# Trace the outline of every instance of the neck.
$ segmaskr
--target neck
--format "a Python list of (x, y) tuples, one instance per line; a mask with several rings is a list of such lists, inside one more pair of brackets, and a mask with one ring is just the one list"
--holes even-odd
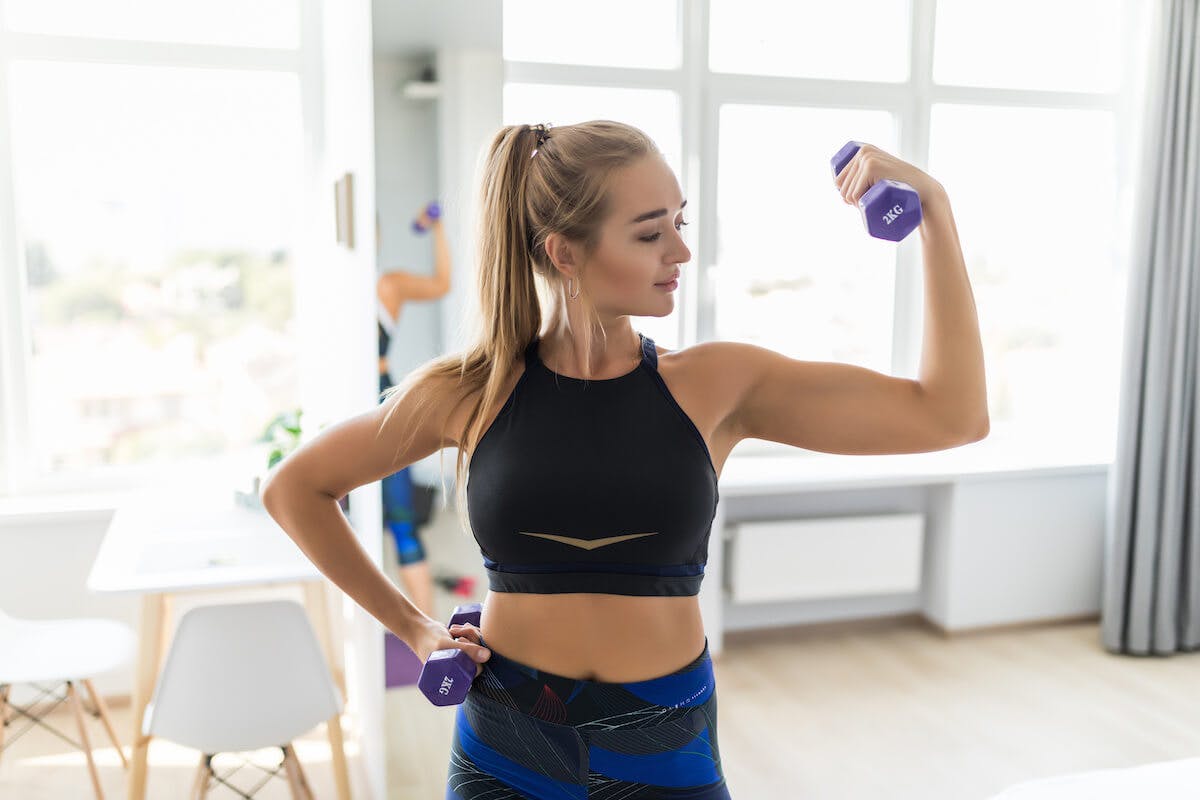
[[(553, 323), (540, 337), (541, 342), (540, 351), (541, 358), (556, 372), (575, 375), (621, 372), (641, 361), (641, 340), (629, 321), (629, 317), (623, 317), (610, 327), (595, 331), (589, 354), (587, 345), (564, 326)], [(585, 369), (584, 364), (590, 364), (590, 369)]]

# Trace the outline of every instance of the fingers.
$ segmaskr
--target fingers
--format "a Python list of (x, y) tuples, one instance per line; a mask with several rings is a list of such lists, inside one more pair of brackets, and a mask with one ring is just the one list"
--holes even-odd
[(865, 168), (860, 170), (849, 192), (849, 201), (853, 204), (857, 204), (860, 199), (869, 187), (869, 175), (867, 169)]
[(844, 199), (844, 188), (852, 173), (857, 161), (857, 153), (838, 174), (835, 179), (835, 185), (840, 193), (842, 191)]
[(476, 662), (486, 661), (490, 656), (490, 650), (483, 645), (479, 628), (469, 624), (457, 625), (450, 626), (449, 631), (455, 643), (459, 648), (468, 652)]
[(874, 182), (872, 178), (873, 171), (873, 164), (868, 162), (861, 151), (854, 157), (854, 175), (848, 178), (843, 187), (843, 197), (846, 202), (855, 206)]
[(839, 189), (844, 201), (849, 204), (853, 204), (854, 200), (851, 199), (851, 193), (858, 177), (861, 162), (859, 154), (856, 154), (839, 176), (840, 182)]
[(456, 624), (449, 627), (450, 634), (455, 637), (462, 636), (466, 637), (476, 643), (481, 643), (481, 635), (478, 628), (468, 623), (464, 624)]

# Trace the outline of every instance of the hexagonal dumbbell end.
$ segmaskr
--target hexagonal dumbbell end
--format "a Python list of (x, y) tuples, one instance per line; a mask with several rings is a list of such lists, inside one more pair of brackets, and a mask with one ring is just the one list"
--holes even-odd
[(834, 179), (838, 176), (861, 147), (862, 143), (855, 141), (849, 141), (835, 154), (831, 160), (831, 166)]
[(876, 238), (896, 242), (902, 240), (918, 227), (922, 219), (922, 211), (918, 193), (906, 183), (889, 179), (881, 179), (863, 194), (858, 203), (865, 225), (870, 235)]
[(462, 704), (476, 675), (477, 664), (466, 651), (455, 648), (434, 651), (424, 665), (418, 680), (418, 686), (422, 693), (435, 705), (442, 706)]
[[(462, 704), (475, 677), (478, 663), (466, 651), (456, 648), (448, 648), (433, 652), (423, 666), (418, 681), (418, 688), (435, 705), (442, 706)], [(465, 624), (480, 625), (482, 609), (482, 603), (471, 603), (457, 606), (448, 625)]]
[[(859, 200), (858, 205), (867, 231), (873, 237), (890, 241), (900, 241), (920, 225), (922, 214), (918, 193), (906, 183), (888, 179), (884, 179), (875, 183)], [(831, 168), (835, 179), (861, 148), (861, 142), (849, 141), (831, 158)]]
[(471, 624), (476, 627), (480, 627), (482, 611), (482, 603), (476, 602), (457, 606), (451, 617), (448, 628), (458, 624)]

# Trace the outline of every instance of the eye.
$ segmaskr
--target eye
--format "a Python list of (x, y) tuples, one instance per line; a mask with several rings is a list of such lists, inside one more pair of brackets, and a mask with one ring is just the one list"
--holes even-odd
[[(661, 233), (656, 233), (651, 236), (643, 237), (639, 237), (641, 241), (650, 242), (656, 241), (661, 237)], [(678, 225), (675, 226), (678, 231), (682, 226), (691, 224), (685, 221), (681, 221)]]

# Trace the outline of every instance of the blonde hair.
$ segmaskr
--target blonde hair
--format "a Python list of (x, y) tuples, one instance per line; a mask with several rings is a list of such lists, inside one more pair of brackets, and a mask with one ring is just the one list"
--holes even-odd
[[(466, 498), (466, 481), (471, 457), (488, 421), (483, 410), (492, 408), (500, 399), (509, 370), (542, 327), (538, 277), (544, 286), (548, 303), (582, 302), (589, 327), (570, 336), (581, 340), (588, 355), (597, 331), (602, 339), (605, 333), (585, 291), (586, 264), (600, 242), (602, 227), (612, 213), (610, 182), (612, 174), (648, 156), (663, 156), (653, 140), (637, 127), (610, 120), (595, 120), (549, 128), (540, 147), (536, 130), (527, 124), (505, 126), (491, 139), (481, 175), (477, 244), (479, 314), (472, 342), (460, 353), (438, 357), (418, 367), (382, 394), (383, 402), (393, 403), (382, 424), (386, 425), (404, 393), (421, 380), (456, 376), (461, 399), (480, 393), (456, 441), (460, 443), (456, 464), (456, 500), (462, 530), (470, 532)], [(554, 266), (545, 249), (546, 239), (555, 232), (574, 245), (580, 255), (572, 290), (579, 297), (568, 301), (566, 277)], [(591, 364), (584, 364), (584, 377), (590, 376)], [(446, 505), (443, 462), (443, 510)]]

